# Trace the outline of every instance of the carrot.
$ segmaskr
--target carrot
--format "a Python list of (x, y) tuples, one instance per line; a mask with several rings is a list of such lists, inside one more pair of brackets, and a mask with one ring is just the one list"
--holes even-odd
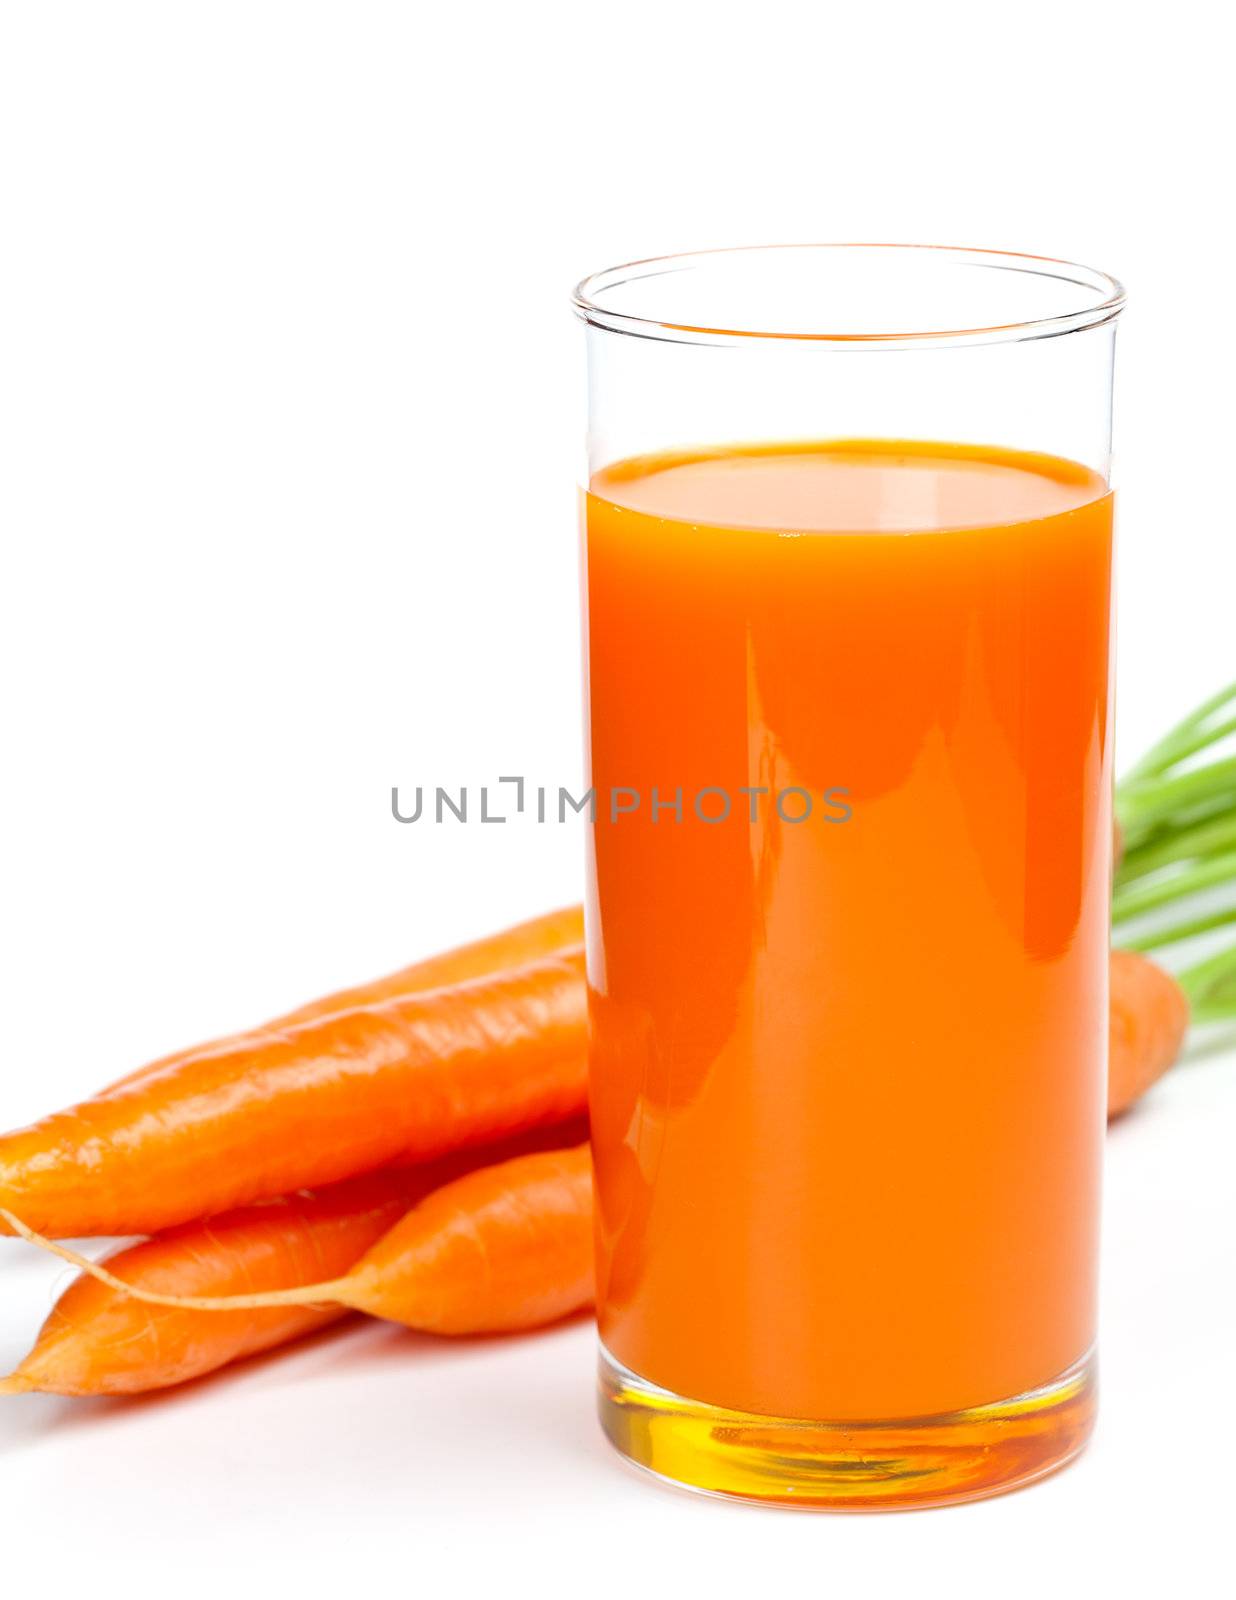
[[(222, 1296), (183, 1295), (159, 1291), (128, 1280), (31, 1231), (15, 1214), (0, 1212), (17, 1233), (75, 1265), (117, 1293), (150, 1305), (188, 1312), (235, 1315), (240, 1312), (336, 1307), (360, 1311), (423, 1331), (447, 1335), (507, 1332), (543, 1325), (590, 1304), (593, 1297), (591, 1158), (586, 1144), (571, 1149), (540, 1152), (481, 1167), (432, 1191), (364, 1253), (346, 1273), (307, 1285), (262, 1292)], [(10, 1385), (19, 1388), (26, 1384), (19, 1371)]]
[[(204, 1223), (189, 1224), (106, 1257), (107, 1270), (128, 1285), (167, 1294), (220, 1296), (304, 1285), (326, 1274), (343, 1273), (420, 1199), (482, 1162), (545, 1147), (550, 1135), (542, 1134), (491, 1150), (350, 1180), (319, 1192), (295, 1195), (242, 1208)], [(0, 1393), (41, 1392), (78, 1396), (143, 1393), (189, 1381), (253, 1354), (277, 1347), (349, 1314), (347, 1306), (287, 1306), (216, 1313), (146, 1305), (84, 1273), (59, 1298), (30, 1353), (9, 1378), (0, 1380)], [(582, 1128), (576, 1123), (551, 1134), (556, 1146), (579, 1139)]]
[[(507, 974), (316, 1019), (260, 1042), (192, 1059), (0, 1140), (0, 1206), (16, 1212), (37, 1232), (53, 1236), (147, 1233), (298, 1188), (319, 1186), (402, 1160), (428, 1159), (583, 1114), (585, 1098), (584, 988), (580, 955), (563, 955)], [(1163, 969), (1126, 950), (1112, 954), (1110, 1115), (1123, 1111), (1173, 1061), (1188, 1023), (1188, 1001)]]
[(496, 976), (328, 1015), (217, 1053), (194, 1057), (0, 1139), (0, 1206), (17, 1212), (38, 1232), (54, 1236), (146, 1234), (263, 1198), (326, 1184), (400, 1161), (425, 1160), (582, 1115), (586, 1105), (585, 996), (581, 954), (554, 957)]
[(325, 1016), (409, 994), (468, 981), (533, 962), (583, 945), (583, 907), (572, 906), (523, 922), (501, 932), (403, 968), (380, 979), (335, 992), (300, 1007), (251, 1030), (207, 1042), (148, 1063), (107, 1086), (109, 1091), (161, 1071), (190, 1057), (234, 1050), (242, 1040), (252, 1044), (261, 1036)]
[[(6, 1209), (0, 1217), (15, 1232), (79, 1265), (89, 1275), (66, 1292), (33, 1351), (0, 1392), (40, 1388), (73, 1393), (129, 1392), (171, 1383), (284, 1340), (350, 1308), (428, 1331), (459, 1334), (534, 1326), (584, 1305), (591, 1296), (590, 1183), (587, 1148), (529, 1155), (478, 1168), (431, 1191), (398, 1221), (418, 1175), (390, 1171), (327, 1194), (254, 1207), (137, 1247), (100, 1266), (51, 1243)], [(1189, 1022), (1189, 1003), (1179, 985), (1163, 969), (1134, 952), (1112, 953), (1110, 1116), (1125, 1110), (1174, 1060)], [(332, 1277), (341, 1253), (362, 1244), (367, 1230), (374, 1241), (351, 1269)], [(164, 1308), (172, 1323), (131, 1315), (136, 1302)], [(307, 1284), (306, 1240), (311, 1242), (320, 1281)], [(221, 1324), (218, 1339), (200, 1324), (202, 1315)], [(219, 1293), (241, 1282), (253, 1293)], [(113, 1351), (132, 1349), (117, 1362)]]
[[(10, 1377), (0, 1381), (0, 1393), (36, 1391), (75, 1396), (136, 1393), (178, 1384), (248, 1355), (274, 1347), (346, 1315), (346, 1308), (285, 1307), (262, 1311), (238, 1311), (211, 1319), (183, 1310), (153, 1309), (83, 1274), (60, 1297), (41, 1330), (33, 1350)], [(109, 1270), (126, 1282), (168, 1293), (224, 1293), (304, 1282), (323, 1272), (343, 1272), (402, 1215), (408, 1203), (400, 1192), (408, 1173), (368, 1176), (320, 1193), (251, 1205), (205, 1223), (190, 1224), (107, 1257)]]
[(1190, 1021), (1190, 1005), (1183, 987), (1159, 965), (1140, 954), (1126, 950), (1112, 950), (1110, 964), (1108, 1119), (1119, 1116), (1175, 1062)]

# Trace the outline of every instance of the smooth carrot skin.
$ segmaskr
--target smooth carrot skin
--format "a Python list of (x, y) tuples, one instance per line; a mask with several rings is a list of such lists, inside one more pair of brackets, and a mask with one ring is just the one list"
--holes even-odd
[(589, 1147), (582, 1145), (572, 1150), (527, 1156), (503, 1164), (484, 1167), (430, 1194), (375, 1244), (349, 1272), (339, 1290), (343, 1303), (369, 1314), (439, 1335), (508, 1332), (547, 1324), (593, 1303), (592, 1177)]
[(397, 1162), (426, 1160), (583, 1115), (586, 1107), (586, 1006), (581, 954), (555, 957), (498, 976), (329, 1015), (213, 1055), (197, 1057), (0, 1138), (0, 1205), (47, 1236), (148, 1234), (259, 1199), (334, 1182)]
[[(573, 1124), (444, 1160), (353, 1179), (318, 1192), (290, 1196), (245, 1207), (205, 1222), (188, 1224), (104, 1258), (109, 1272), (129, 1285), (164, 1294), (216, 1296), (295, 1288), (347, 1270), (385, 1233), (432, 1190), (485, 1163), (577, 1142), (587, 1128)], [(217, 1313), (149, 1305), (84, 1273), (60, 1296), (29, 1355), (9, 1378), (0, 1380), (0, 1393), (42, 1392), (81, 1397), (143, 1393), (195, 1379), (248, 1356), (282, 1345), (349, 1314), (348, 1306), (292, 1305)]]
[(7, 1217), (16, 1232), (74, 1264), (109, 1287), (149, 1305), (189, 1312), (231, 1315), (241, 1311), (336, 1304), (427, 1332), (446, 1335), (510, 1332), (544, 1325), (591, 1304), (594, 1296), (592, 1225), (592, 1172), (588, 1145), (529, 1154), (478, 1168), (431, 1192), (375, 1243), (345, 1275), (293, 1288), (221, 1297), (173, 1294), (124, 1281), (104, 1267), (34, 1233), (14, 1214)]
[(243, 1041), (251, 1044), (263, 1035), (326, 1016), (406, 995), (477, 979), (583, 947), (583, 915), (581, 906), (571, 906), (534, 918), (493, 935), (410, 965), (377, 980), (331, 993), (244, 1033), (213, 1040), (148, 1063), (109, 1085), (109, 1089), (122, 1087), (192, 1057), (231, 1051)]
[(1123, 950), (1112, 950), (1110, 966), (1110, 1002), (1108, 1119), (1118, 1116), (1136, 1100), (1176, 1061), (1189, 1025), (1189, 1003), (1183, 990), (1169, 973), (1143, 955)]
[[(583, 1114), (586, 1097), (585, 1003), (581, 956), (573, 953), (495, 977), (316, 1019), (246, 1046), (190, 1060), (0, 1139), (0, 1205), (47, 1236), (150, 1233), (272, 1195), (325, 1184), (402, 1160), (428, 1159)], [(1173, 979), (1143, 957), (1116, 951), (1112, 958), (1110, 1115), (1124, 1110), (1174, 1059), (1188, 1023), (1188, 1005)]]
[[(40, 1332), (33, 1350), (0, 1389), (78, 1396), (140, 1393), (184, 1382), (252, 1354), (272, 1348), (347, 1315), (347, 1308), (302, 1306), (241, 1310), (218, 1316), (146, 1304), (83, 1273), (61, 1296)], [(343, 1273), (407, 1210), (413, 1185), (410, 1173), (374, 1175), (314, 1195), (298, 1196), (239, 1209), (206, 1223), (189, 1224), (107, 1257), (108, 1269), (122, 1280), (166, 1294), (221, 1294), (307, 1283), (325, 1273)]]

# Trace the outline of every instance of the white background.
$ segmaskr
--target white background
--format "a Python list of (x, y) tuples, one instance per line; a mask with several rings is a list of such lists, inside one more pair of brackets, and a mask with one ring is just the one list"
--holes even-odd
[[(1236, 666), (1231, 500), (1230, 60), (1200, 6), (881, 4), (374, 5), (10, 4), (0, 12), (0, 695), (3, 1017), (0, 1124), (16, 1125), (152, 1056), (579, 895), (582, 839), (575, 828), (399, 828), (387, 811), (391, 784), (482, 782), (506, 771), (570, 783), (579, 773), (574, 477), (584, 416), (569, 286), (588, 269), (675, 249), (794, 239), (912, 239), (1057, 253), (1117, 272), (1133, 296), (1118, 342), (1117, 469), (1121, 520), (1119, 737), (1125, 759)], [(1233, 1401), (1236, 1054), (1210, 1050), (1187, 1065), (1109, 1139), (1101, 1431), (1082, 1463), (1032, 1491), (983, 1505), (906, 1517), (826, 1518), (729, 1507), (653, 1487), (607, 1453), (591, 1418), (592, 1335), (583, 1324), (522, 1341), (440, 1346), (378, 1325), (342, 1331), (170, 1397), (134, 1404), (0, 1401), (0, 1523), (5, 1591), (290, 1593), (653, 1592), (1031, 1593), (1214, 1587), (1226, 1565)], [(21, 1356), (63, 1275), (16, 1243), (0, 1241), (0, 1367)]]

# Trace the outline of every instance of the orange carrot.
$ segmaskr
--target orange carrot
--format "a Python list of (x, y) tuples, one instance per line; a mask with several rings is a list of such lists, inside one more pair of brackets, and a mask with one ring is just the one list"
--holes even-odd
[(583, 946), (583, 907), (572, 906), (534, 918), (493, 935), (403, 968), (380, 979), (331, 993), (244, 1033), (216, 1039), (148, 1063), (107, 1086), (112, 1090), (163, 1070), (187, 1058), (233, 1050), (243, 1041), (252, 1046), (261, 1036), (328, 1015), (406, 995), (484, 977)]
[[(202, 1223), (188, 1224), (104, 1258), (108, 1271), (129, 1285), (165, 1294), (221, 1296), (304, 1285), (329, 1274), (344, 1274), (367, 1249), (429, 1192), (485, 1162), (579, 1139), (584, 1129), (574, 1123), (563, 1129), (433, 1163), (353, 1179), (324, 1190), (258, 1203)], [(41, 1392), (80, 1396), (142, 1393), (186, 1382), (250, 1355), (282, 1345), (349, 1314), (347, 1306), (283, 1306), (215, 1313), (148, 1305), (82, 1273), (59, 1298), (29, 1355), (9, 1378), (0, 1380), (0, 1393)]]
[[(348, 1314), (345, 1307), (295, 1307), (237, 1311), (214, 1318), (181, 1310), (151, 1308), (83, 1273), (60, 1297), (42, 1328), (32, 1351), (9, 1378), (0, 1381), (0, 1392), (36, 1391), (75, 1396), (138, 1393), (186, 1381), (247, 1355), (269, 1349)], [(261, 1203), (225, 1214), (207, 1223), (188, 1224), (106, 1258), (109, 1270), (124, 1281), (161, 1292), (218, 1294), (305, 1282), (322, 1273), (343, 1272), (403, 1214), (409, 1202), (400, 1194), (414, 1168), (403, 1172), (368, 1176), (317, 1194)]]
[(586, 1102), (585, 1011), (582, 954), (550, 958), (505, 974), (321, 1017), (248, 1045), (192, 1058), (0, 1139), (0, 1205), (21, 1215), (38, 1232), (54, 1236), (146, 1234), (269, 1196), (319, 1186), (397, 1162), (428, 1159), (583, 1115)]
[(1108, 1118), (1115, 1118), (1141, 1096), (1176, 1060), (1189, 1024), (1190, 1008), (1185, 992), (1171, 975), (1147, 957), (1130, 951), (1112, 950), (1110, 966)]
[[(317, 1018), (178, 1063), (0, 1140), (0, 1205), (18, 1213), (36, 1231), (53, 1236), (147, 1233), (272, 1195), (325, 1184), (402, 1160), (426, 1159), (581, 1115), (585, 1099), (583, 954), (571, 952), (504, 974)], [(1174, 1059), (1188, 1021), (1188, 1003), (1172, 979), (1143, 957), (1119, 951), (1112, 958), (1110, 1115), (1123, 1111)]]
[(591, 1163), (587, 1144), (532, 1154), (478, 1168), (433, 1191), (394, 1225), (343, 1275), (299, 1287), (221, 1297), (173, 1294), (138, 1285), (34, 1233), (15, 1214), (2, 1213), (16, 1232), (74, 1264), (116, 1292), (152, 1306), (220, 1314), (333, 1305), (363, 1312), (427, 1332), (452, 1335), (515, 1331), (551, 1322), (592, 1303), (593, 1279)]

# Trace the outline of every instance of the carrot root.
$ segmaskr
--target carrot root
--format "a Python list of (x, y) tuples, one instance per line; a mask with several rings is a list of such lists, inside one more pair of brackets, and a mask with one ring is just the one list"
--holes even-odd
[(394, 997), (455, 984), (529, 964), (560, 950), (582, 947), (583, 932), (582, 907), (574, 906), (551, 912), (402, 969), (377, 980), (349, 987), (311, 1002), (253, 1029), (212, 1040), (141, 1066), (108, 1085), (105, 1094), (197, 1056), (214, 1054), (236, 1046), (242, 1040), (258, 1046), (264, 1037), (340, 1011), (378, 1003)]
[(1139, 1098), (1176, 1062), (1190, 1023), (1190, 997), (1173, 976), (1148, 957), (1126, 950), (1112, 949), (1110, 960), (1108, 1119), (1116, 1118)]
[(148, 1304), (185, 1310), (222, 1311), (271, 1308), (285, 1306), (319, 1307), (324, 1310), (347, 1302), (333, 1291), (348, 1288), (344, 1280), (245, 1295), (214, 1297), (181, 1296), (159, 1293), (125, 1281), (97, 1262), (56, 1241), (44, 1237), (7, 1209), (0, 1207), (0, 1217), (24, 1240), (70, 1264), (116, 1291)]
[(425, 1332), (450, 1334), (510, 1332), (547, 1324), (593, 1302), (592, 1164), (586, 1143), (569, 1149), (549, 1148), (476, 1168), (430, 1192), (375, 1242), (345, 1273), (319, 1281), (249, 1293), (210, 1296), (171, 1294), (132, 1282), (56, 1240), (49, 1239), (7, 1208), (0, 1208), (0, 1220), (29, 1243), (74, 1266), (120, 1296), (179, 1311), (224, 1313), (294, 1307), (345, 1307)]
[(0, 1137), (0, 1202), (46, 1237), (151, 1235), (272, 1196), (319, 1188), (396, 1164), (429, 1161), (577, 1119), (587, 1110), (586, 1003), (582, 952), (574, 952), (476, 980), (338, 1013), (235, 1047), (202, 1055)]
[(34, 1385), (15, 1374), (0, 1378), (0, 1396), (14, 1395), (33, 1391)]
[[(543, 1134), (430, 1165), (392, 1170), (317, 1191), (296, 1194), (221, 1214), (98, 1257), (100, 1263), (126, 1283), (169, 1294), (219, 1297), (314, 1285), (341, 1277), (409, 1210), (433, 1191), (480, 1164), (547, 1147)], [(149, 1307), (79, 1271), (48, 1314), (30, 1351), (11, 1373), (32, 1391), (70, 1396), (129, 1395), (167, 1388), (212, 1373), (250, 1356), (277, 1349), (344, 1317), (349, 1308), (281, 1307), (226, 1315)], [(8, 1202), (29, 1226), (35, 1222), (16, 1201)], [(575, 1127), (568, 1142), (578, 1144), (584, 1130)]]

